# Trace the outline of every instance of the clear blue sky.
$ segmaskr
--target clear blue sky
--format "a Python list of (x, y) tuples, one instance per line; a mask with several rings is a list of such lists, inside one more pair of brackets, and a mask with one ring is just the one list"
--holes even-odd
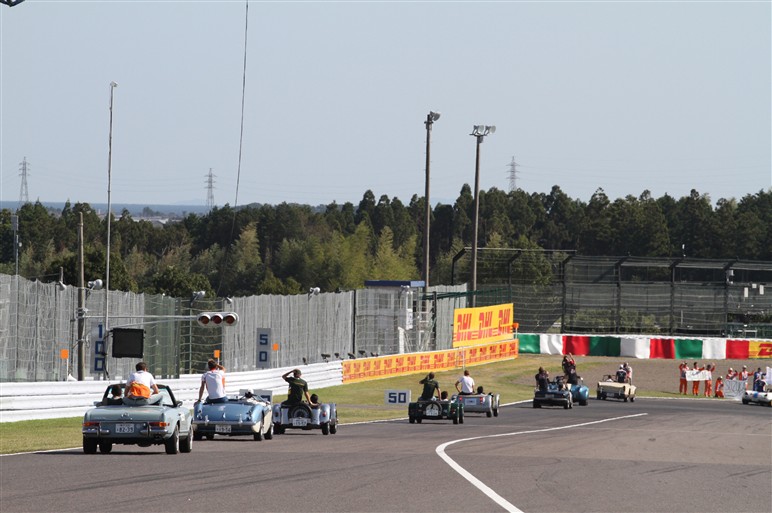
[[(713, 199), (739, 197), (772, 187), (772, 11), (770, 2), (252, 2), (249, 7), (244, 137), (238, 203), (358, 203), (366, 189), (408, 203), (413, 194), (424, 195), (426, 116), (431, 109), (443, 113), (432, 131), (431, 202), (453, 203), (464, 183), (474, 184), (475, 139), (469, 135), (475, 123), (498, 126), (482, 145), (481, 188), (509, 190), (509, 163), (517, 161), (517, 186), (528, 192), (547, 192), (557, 184), (571, 197), (587, 201), (599, 186), (613, 199), (644, 192), (680, 197), (695, 189)], [(27, 157), (29, 200), (106, 203), (110, 83), (115, 80), (112, 176), (112, 202), (148, 204), (205, 204), (205, 174), (214, 169), (216, 205), (236, 202), (246, 1), (103, 1), (28, 0), (12, 8), (0, 4), (0, 207), (16, 208), (21, 190), (20, 163)]]

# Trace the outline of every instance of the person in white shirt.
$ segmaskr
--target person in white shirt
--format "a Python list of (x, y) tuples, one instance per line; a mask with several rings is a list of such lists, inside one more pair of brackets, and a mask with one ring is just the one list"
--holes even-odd
[(229, 401), (225, 392), (225, 375), (224, 368), (211, 359), (208, 362), (208, 371), (202, 375), (198, 401), (202, 400), (204, 389), (206, 389), (208, 394), (207, 403), (223, 403)]
[(152, 374), (147, 371), (147, 364), (144, 362), (138, 362), (135, 367), (136, 371), (131, 373), (126, 383), (124, 398), (123, 403), (127, 405), (137, 405), (158, 404), (163, 398), (156, 383)]
[(476, 393), (474, 391), (475, 383), (468, 370), (464, 370), (464, 375), (456, 381), (455, 386), (460, 395), (472, 394)]

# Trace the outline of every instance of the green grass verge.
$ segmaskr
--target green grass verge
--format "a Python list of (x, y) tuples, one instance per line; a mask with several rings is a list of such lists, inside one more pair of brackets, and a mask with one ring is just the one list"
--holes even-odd
[[(340, 424), (366, 421), (402, 418), (408, 416), (405, 406), (393, 407), (385, 406), (384, 393), (385, 389), (411, 389), (414, 401), (420, 393), (422, 387), (417, 383), (425, 374), (411, 374), (397, 377), (318, 389), (310, 390), (319, 394), (321, 402), (333, 402), (337, 404)], [(0, 454), (79, 447), (82, 441), (80, 428), (82, 417), (73, 418), (0, 423)], [(533, 376), (539, 365), (549, 366), (554, 372), (560, 367), (560, 356), (528, 355), (516, 359), (469, 367), (477, 385), (483, 385), (486, 392), (498, 393), (502, 404), (533, 398)], [(461, 372), (456, 370), (435, 373), (442, 388), (450, 393), (455, 392), (454, 384)], [(651, 390), (638, 390), (638, 395), (658, 397), (679, 397), (674, 393)], [(586, 370), (598, 366), (608, 366), (607, 362), (589, 362), (582, 362), (582, 369)]]

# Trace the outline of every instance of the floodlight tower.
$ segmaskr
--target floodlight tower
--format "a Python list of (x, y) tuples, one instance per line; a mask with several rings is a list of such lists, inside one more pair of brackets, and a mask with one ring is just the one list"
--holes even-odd
[(425, 215), (424, 238), (423, 278), (425, 288), (429, 288), (430, 232), (430, 219), (431, 215), (430, 192), (430, 159), (431, 133), (433, 122), (440, 118), (440, 112), (430, 111), (425, 122), (426, 130), (426, 153), (425, 176)]
[(472, 284), (472, 307), (476, 306), (477, 274), (478, 227), (479, 223), (479, 185), (480, 163), (480, 148), (485, 136), (495, 133), (496, 127), (492, 125), (491, 126), (483, 125), (475, 125), (473, 131), (470, 135), (476, 137), (476, 152), (475, 175), (474, 210), (472, 250)]

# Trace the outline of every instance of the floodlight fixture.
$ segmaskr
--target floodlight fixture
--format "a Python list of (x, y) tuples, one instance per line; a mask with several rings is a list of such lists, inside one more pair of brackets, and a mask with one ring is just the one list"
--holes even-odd
[(90, 281), (88, 283), (88, 289), (93, 291), (94, 290), (99, 290), (103, 288), (103, 282), (100, 278), (96, 280)]

